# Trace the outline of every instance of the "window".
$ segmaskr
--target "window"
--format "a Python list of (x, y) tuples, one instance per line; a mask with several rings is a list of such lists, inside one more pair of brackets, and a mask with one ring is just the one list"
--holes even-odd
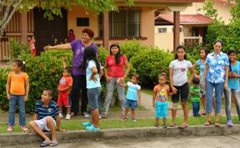
[(89, 18), (79, 18), (78, 16), (77, 21), (77, 26), (89, 26)]
[[(138, 8), (131, 8), (129, 9), (120, 9), (119, 12), (110, 12), (109, 15), (109, 25), (110, 37), (140, 37), (140, 14), (141, 10)], [(100, 33), (99, 31), (100, 36), (103, 36), (103, 30), (102, 19), (103, 15), (100, 15), (99, 19)]]
[(167, 28), (158, 28), (158, 32), (161, 33), (166, 33), (167, 32)]

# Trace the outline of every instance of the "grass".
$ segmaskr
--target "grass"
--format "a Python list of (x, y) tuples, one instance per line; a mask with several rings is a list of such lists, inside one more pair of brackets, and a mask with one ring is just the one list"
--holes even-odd
[[(125, 128), (130, 128), (149, 127), (153, 127), (155, 123), (155, 119), (153, 118), (142, 118), (144, 119), (139, 119), (135, 122), (134, 122), (131, 120), (122, 121), (119, 119), (108, 119), (100, 120), (100, 128), (102, 129), (106, 129)], [(77, 130), (83, 130), (86, 128), (80, 124), (83, 122), (88, 120), (84, 119), (73, 119), (71, 120), (62, 120), (62, 128), (68, 131)], [(203, 117), (189, 117), (189, 125), (202, 125), (204, 124), (206, 120), (206, 116), (201, 116)], [(0, 133), (7, 133), (6, 128), (7, 128), (7, 124), (5, 123), (0, 123)], [(20, 129), (17, 125), (14, 129), (14, 133), (18, 133), (22, 131)], [(183, 118), (181, 117), (177, 117), (177, 124), (181, 124), (183, 120)], [(221, 121), (220, 119), (221, 124), (225, 124), (226, 122), (226, 117), (221, 117)], [(236, 124), (238, 122), (238, 118), (237, 116), (233, 116), (233, 122)], [(170, 123), (172, 119), (168, 119), (168, 123)], [(214, 118), (212, 118), (212, 121), (214, 121)]]
[[(110, 113), (111, 112), (121, 111), (121, 107), (119, 106), (112, 106), (114, 107), (110, 107), (109, 111), (110, 109)], [(137, 110), (140, 111), (146, 111), (147, 110), (144, 106), (140, 105), (139, 104)]]

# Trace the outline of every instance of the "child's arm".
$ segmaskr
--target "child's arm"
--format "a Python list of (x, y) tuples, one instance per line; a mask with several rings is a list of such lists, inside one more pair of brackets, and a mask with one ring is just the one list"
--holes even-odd
[(62, 89), (58, 89), (59, 92), (64, 92), (69, 90), (73, 87), (72, 86), (68, 86)]
[(177, 93), (177, 89), (174, 87), (173, 82), (173, 68), (170, 67), (169, 70), (169, 76), (171, 89), (174, 95), (175, 94)]
[(33, 118), (33, 120), (37, 120), (38, 118), (38, 114), (36, 113), (34, 113)]
[(121, 86), (124, 87), (128, 87), (128, 85), (124, 82), (121, 81), (123, 80), (119, 80), (117, 83)]
[(12, 78), (8, 77), (6, 85), (6, 89), (7, 99), (10, 100), (10, 91), (11, 79)]
[(155, 100), (157, 96), (157, 92), (154, 91), (152, 101), (153, 108), (157, 107), (155, 105)]
[(29, 83), (29, 79), (27, 78), (25, 81), (25, 85), (26, 83), (25, 87), (26, 93), (24, 99), (24, 101), (28, 101), (28, 96), (30, 87)]
[(191, 73), (190, 77), (188, 81), (190, 83), (194, 76), (194, 71), (193, 66), (189, 68), (189, 69)]
[(96, 75), (98, 71), (96, 67), (97, 66), (94, 66), (91, 68), (92, 74), (90, 78), (91, 80), (96, 81), (96, 79), (95, 75)]

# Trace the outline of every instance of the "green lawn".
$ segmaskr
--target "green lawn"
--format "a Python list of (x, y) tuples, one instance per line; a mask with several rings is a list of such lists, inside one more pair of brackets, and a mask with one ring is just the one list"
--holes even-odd
[[(119, 119), (105, 119), (100, 120), (100, 128), (103, 129), (125, 128), (129, 128), (146, 127), (153, 127), (155, 123), (155, 119), (153, 118), (147, 118), (143, 119), (139, 119), (135, 122), (134, 122), (131, 120), (122, 121)], [(85, 127), (81, 125), (81, 123), (89, 120), (83, 119), (73, 119), (71, 120), (62, 120), (62, 127), (63, 129), (71, 131), (72, 130), (81, 130), (85, 129)], [(206, 120), (206, 116), (201, 116), (203, 117), (189, 117), (189, 125), (203, 125)], [(5, 123), (0, 123), (0, 133), (8, 133), (6, 132), (7, 124)], [(225, 117), (221, 117), (221, 124), (225, 124), (226, 123), (226, 119)], [(15, 134), (16, 133), (21, 131), (19, 127), (17, 125), (14, 130)], [(177, 120), (177, 124), (179, 124), (183, 121), (182, 117), (178, 117)], [(233, 118), (233, 122), (236, 124), (238, 121), (238, 117), (234, 116)], [(170, 117), (168, 120), (168, 123), (172, 122), (171, 121)], [(214, 121), (214, 119), (211, 120)]]

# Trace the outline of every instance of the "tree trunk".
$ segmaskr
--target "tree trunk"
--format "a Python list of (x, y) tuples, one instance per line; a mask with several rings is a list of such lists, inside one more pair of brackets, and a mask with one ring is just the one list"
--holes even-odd
[(4, 6), (4, 5), (2, 2), (0, 7), (2, 11), (3, 10), (5, 11), (3, 13), (3, 17), (1, 17), (0, 22), (0, 38), (1, 38), (5, 29), (12, 18), (17, 9), (20, 5), (22, 2), (22, 0), (12, 0), (12, 2), (9, 6), (8, 4), (5, 9), (3, 8)]

